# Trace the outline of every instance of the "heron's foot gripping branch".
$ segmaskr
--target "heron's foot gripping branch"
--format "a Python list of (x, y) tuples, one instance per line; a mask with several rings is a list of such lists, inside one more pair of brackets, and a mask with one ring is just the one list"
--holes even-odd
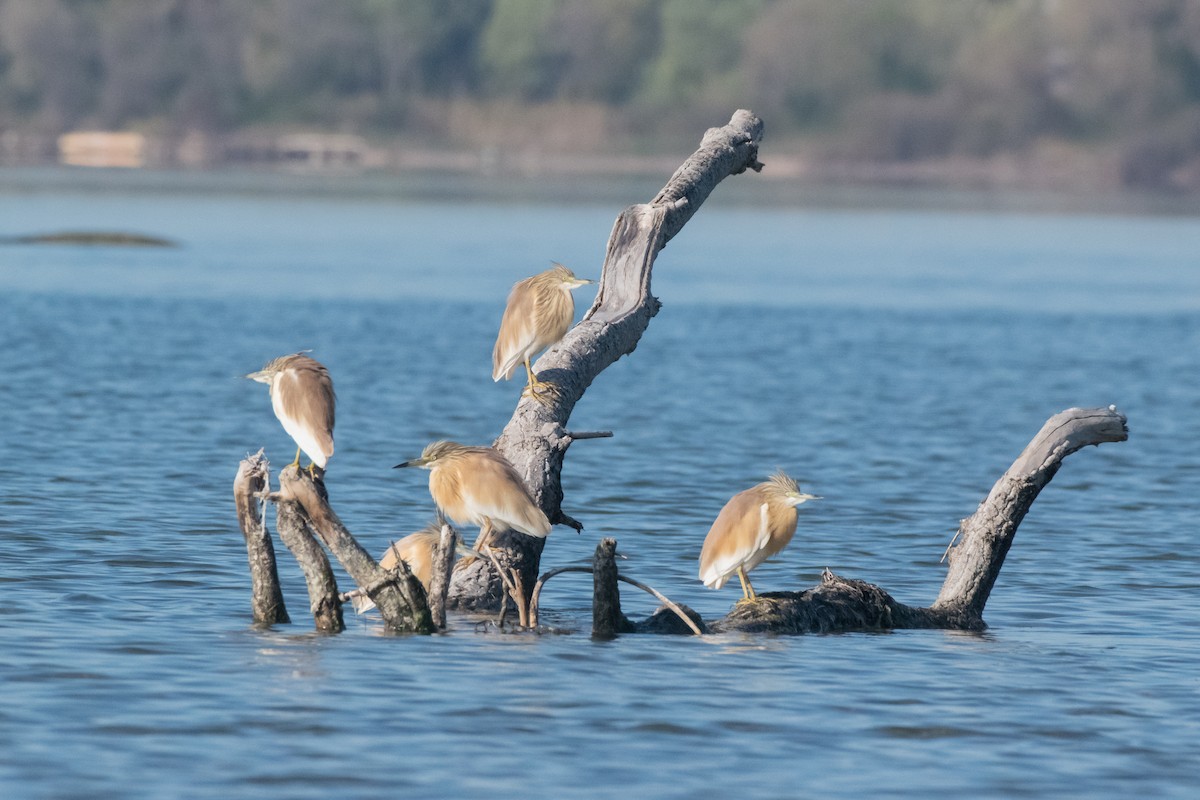
[(545, 407), (552, 407), (558, 403), (561, 393), (557, 385), (549, 381), (544, 381), (533, 378), (532, 382), (526, 385), (522, 393), (522, 397), (529, 397)]

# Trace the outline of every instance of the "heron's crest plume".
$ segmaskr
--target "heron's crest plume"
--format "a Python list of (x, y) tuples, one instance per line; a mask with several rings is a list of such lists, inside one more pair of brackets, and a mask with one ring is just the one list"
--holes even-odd
[(770, 477), (767, 482), (773, 490), (784, 496), (794, 496), (802, 494), (797, 482), (780, 468), (779, 470)]

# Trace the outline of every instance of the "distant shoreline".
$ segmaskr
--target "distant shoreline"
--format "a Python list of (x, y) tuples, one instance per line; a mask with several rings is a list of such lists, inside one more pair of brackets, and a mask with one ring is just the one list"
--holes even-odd
[[(572, 169), (559, 168), (571, 159), (543, 161), (538, 172), (448, 170), (411, 165), (406, 169), (294, 170), (255, 165), (196, 168), (99, 168), (53, 165), (0, 167), (0, 193), (115, 193), (148, 194), (177, 192), (274, 196), (283, 195), (412, 202), (568, 203), (620, 207), (650, 199), (678, 166), (677, 157), (646, 158), (618, 166), (598, 158), (575, 159)], [(975, 171), (965, 170), (961, 181), (950, 180), (951, 171), (889, 165), (842, 165), (804, 172), (789, 168), (786, 158), (771, 159), (764, 153), (765, 168), (762, 174), (741, 176), (727, 182), (716, 202), (723, 205), (768, 208), (944, 210), (1008, 213), (1123, 214), (1200, 215), (1200, 194), (1100, 189), (1068, 189), (1023, 185), (1017, 180), (987, 181)]]

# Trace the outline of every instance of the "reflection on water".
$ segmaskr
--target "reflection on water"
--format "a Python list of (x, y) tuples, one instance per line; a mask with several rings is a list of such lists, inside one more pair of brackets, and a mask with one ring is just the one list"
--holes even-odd
[[(0, 195), (1, 232), (90, 226), (132, 228), (180, 239), (178, 252), (0, 247), (0, 405), (5, 411), (0, 485), (0, 678), (14, 687), (1, 709), (0, 794), (6, 797), (231, 797), (262, 789), (290, 797), (483, 795), (692, 797), (718, 794), (914, 796), (1190, 796), (1198, 764), (1196, 491), (1200, 410), (1195, 222), (1180, 218), (1021, 217), (933, 213), (770, 211), (706, 207), (661, 256), (654, 289), (665, 303), (636, 352), (601, 375), (573, 414), (573, 426), (617, 433), (572, 447), (564, 476), (567, 511), (587, 525), (582, 535), (556, 528), (545, 553), (545, 568), (586, 560), (600, 536), (617, 536), (628, 573), (712, 618), (725, 612), (737, 591), (707, 592), (694, 577), (702, 536), (726, 498), (782, 466), (826, 499), (803, 509), (794, 545), (754, 574), (760, 588), (805, 588), (828, 568), (878, 583), (906, 603), (930, 603), (945, 572), (936, 560), (955, 529), (1048, 416), (1070, 405), (1117, 405), (1130, 416), (1131, 440), (1072, 455), (1023, 523), (988, 607), (985, 634), (926, 631), (788, 638), (740, 636), (587, 638), (591, 581), (562, 575), (543, 596), (543, 619), (574, 634), (542, 637), (485, 634), (465, 619), (439, 637), (383, 637), (377, 616), (354, 618), (339, 637), (310, 631), (301, 574), (281, 551), (282, 579), (295, 625), (252, 629), (245, 555), (229, 495), (238, 460), (261, 445), (279, 466), (295, 452), (255, 385), (238, 378), (276, 354), (313, 347), (339, 389), (338, 450), (327, 479), (336, 510), (370, 551), (424, 524), (431, 510), (425, 483), (397, 476), (390, 466), (436, 437), (487, 443), (507, 420), (520, 387), (488, 381), (490, 347), (508, 286), (554, 259), (594, 275), (617, 207), (415, 205), (399, 201), (128, 194), (99, 204), (91, 194)], [(654, 610), (651, 597), (626, 592), (626, 612), (639, 618)]]

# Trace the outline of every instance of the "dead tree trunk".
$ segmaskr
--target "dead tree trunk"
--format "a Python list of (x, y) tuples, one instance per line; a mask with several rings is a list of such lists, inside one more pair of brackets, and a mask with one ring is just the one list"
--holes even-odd
[(234, 483), (235, 506), (246, 544), (252, 587), (251, 605), (254, 623), (267, 625), (290, 622), (284, 601), (278, 575), (275, 553), (269, 534), (262, 520), (262, 509), (265, 503), (261, 496), (269, 481), (269, 467), (261, 449), (256, 455), (248, 457), (241, 462)]
[[(582, 530), (582, 524), (564, 512), (560, 476), (565, 452), (573, 441), (586, 435), (571, 433), (566, 426), (572, 409), (599, 373), (622, 356), (631, 353), (661, 304), (650, 292), (651, 271), (658, 252), (677, 234), (718, 184), (729, 176), (763, 168), (757, 159), (763, 123), (749, 111), (738, 110), (726, 126), (707, 130), (698, 149), (689, 157), (651, 202), (629, 207), (619, 215), (610, 237), (595, 302), (577, 326), (533, 365), (540, 378), (553, 382), (560, 391), (554, 402), (546, 405), (524, 396), (494, 446), (514, 465), (550, 521)], [(503, 593), (494, 569), (482, 559), (455, 573), (450, 592), (451, 604), (462, 609), (496, 609)], [(502, 567), (516, 570), (524, 587), (535, 585), (545, 540), (508, 532), (493, 537), (493, 548)]]
[(291, 465), (280, 474), (280, 507), (288, 501), (295, 501), (302, 509), (307, 523), (342, 566), (378, 607), (386, 625), (397, 632), (430, 633), (434, 630), (424, 589), (402, 560), (393, 571), (384, 570), (353, 537), (330, 507), (323, 483), (314, 479), (307, 473)]

